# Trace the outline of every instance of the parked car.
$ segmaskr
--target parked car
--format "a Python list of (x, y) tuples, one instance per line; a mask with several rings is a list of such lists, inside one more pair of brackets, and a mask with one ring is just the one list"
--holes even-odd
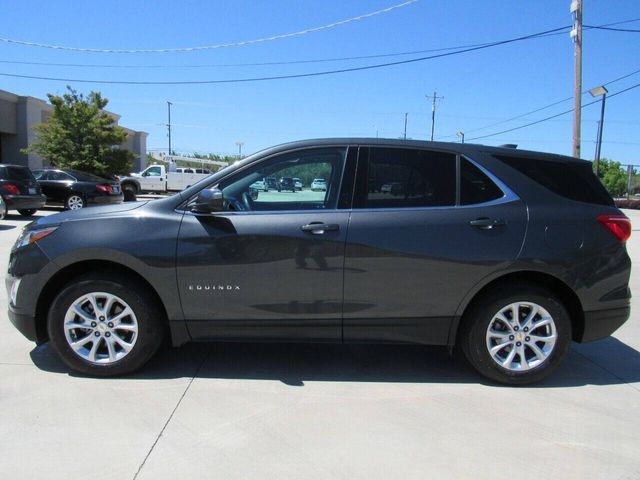
[(265, 186), (265, 191), (272, 190), (277, 190), (278, 188), (278, 182), (275, 177), (265, 177), (264, 180), (266, 187)]
[(281, 177), (278, 183), (278, 192), (280, 192), (284, 190), (291, 191), (295, 193), (296, 189), (294, 183), (293, 178), (289, 177)]
[(301, 191), (303, 187), (303, 184), (301, 179), (299, 178), (293, 178), (294, 186), (297, 191)]
[[(563, 156), (468, 144), (368, 139), (332, 139), (296, 142), (268, 149), (249, 157), (174, 196), (146, 203), (113, 205), (42, 217), (24, 228), (12, 251), (6, 278), (10, 319), (29, 340), (48, 341), (70, 369), (99, 376), (124, 374), (142, 367), (160, 346), (167, 331), (175, 347), (192, 340), (256, 340), (360, 343), (385, 342), (445, 345), (462, 354), (478, 372), (495, 381), (511, 384), (531, 383), (547, 377), (562, 363), (571, 341), (587, 342), (608, 336), (628, 319), (630, 312), (629, 278), (631, 263), (624, 244), (632, 228), (593, 173), (589, 162)], [(269, 194), (252, 200), (251, 185), (266, 175), (280, 176), (296, 165), (325, 172), (327, 195), (293, 198)], [(367, 183), (392, 184), (401, 171), (410, 195), (392, 196), (370, 191)]]
[(4, 201), (3, 197), (0, 195), (0, 220), (4, 220), (7, 214), (7, 209), (6, 204)]
[(45, 169), (37, 169), (33, 172), (43, 192), (46, 196), (48, 204), (60, 205), (69, 210), (76, 210), (91, 204), (108, 204), (121, 203), (123, 199), (120, 183), (116, 180), (111, 180), (88, 173), (75, 170)]
[(313, 180), (310, 187), (312, 191), (326, 191), (327, 187), (326, 180), (324, 179), (319, 178)]
[(7, 210), (17, 210), (20, 215), (27, 216), (31, 216), (39, 209), (45, 205), (46, 198), (28, 166), (10, 165), (6, 165), (0, 165), (0, 192)]
[(385, 193), (393, 195), (398, 195), (403, 193), (404, 187), (403, 189), (403, 184), (398, 182), (390, 182), (392, 183), (387, 183), (383, 185), (382, 184), (381, 190), (380, 188), (381, 193)]
[(257, 191), (261, 191), (268, 192), (268, 188), (264, 179), (260, 179), (253, 183), (251, 186), (253, 188)]

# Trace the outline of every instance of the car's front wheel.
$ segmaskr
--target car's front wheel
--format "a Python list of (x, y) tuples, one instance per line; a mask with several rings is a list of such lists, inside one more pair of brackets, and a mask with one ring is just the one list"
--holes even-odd
[(163, 335), (163, 315), (155, 305), (155, 301), (147, 290), (121, 276), (90, 274), (79, 278), (67, 285), (54, 300), (48, 315), (48, 333), (54, 349), (69, 368), (84, 374), (99, 376), (119, 375), (129, 373), (141, 367), (151, 358), (161, 344)]
[(478, 372), (495, 381), (508, 384), (525, 384), (540, 381), (552, 373), (560, 364), (566, 355), (571, 337), (571, 322), (567, 310), (558, 298), (551, 292), (536, 285), (522, 283), (494, 290), (477, 301), (464, 316), (459, 339), (459, 344), (466, 358)]

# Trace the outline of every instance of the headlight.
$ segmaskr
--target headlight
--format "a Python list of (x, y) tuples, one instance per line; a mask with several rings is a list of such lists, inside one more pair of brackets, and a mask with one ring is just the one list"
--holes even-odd
[(15, 244), (14, 245), (13, 250), (35, 243), (41, 239), (49, 235), (55, 231), (59, 227), (51, 227), (36, 229), (23, 229)]

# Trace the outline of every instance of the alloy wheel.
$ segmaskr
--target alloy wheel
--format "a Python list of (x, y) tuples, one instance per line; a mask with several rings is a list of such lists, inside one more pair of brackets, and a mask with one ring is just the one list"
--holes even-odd
[(516, 302), (503, 307), (495, 314), (490, 322), (486, 332), (486, 347), (492, 360), (506, 370), (518, 372), (530, 370), (539, 367), (549, 358), (555, 347), (558, 336), (554, 320), (550, 313), (541, 306), (532, 302)]
[(104, 292), (91, 292), (78, 297), (67, 309), (64, 322), (64, 332), (67, 343), (74, 353), (84, 360), (98, 364), (110, 364), (120, 360), (129, 354), (134, 347), (138, 337), (138, 322), (135, 314), (131, 307), (122, 299), (112, 294)]

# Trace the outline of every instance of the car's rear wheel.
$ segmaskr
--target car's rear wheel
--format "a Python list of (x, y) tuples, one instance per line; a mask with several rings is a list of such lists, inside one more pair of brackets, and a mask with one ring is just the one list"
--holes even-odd
[(81, 373), (98, 376), (109, 376), (129, 373), (141, 367), (151, 358), (161, 344), (163, 335), (163, 315), (147, 290), (121, 276), (91, 274), (79, 278), (67, 285), (55, 299), (48, 313), (48, 331), (53, 347), (68, 367)]
[(7, 213), (7, 208), (3, 198), (0, 195), (0, 220), (2, 220), (6, 217)]
[(33, 216), (37, 211), (37, 209), (19, 209), (18, 212), (20, 215), (25, 216)]
[(85, 202), (84, 198), (80, 195), (76, 194), (71, 194), (66, 198), (65, 203), (65, 208), (69, 210), (77, 210), (82, 208), (85, 206)]
[(497, 382), (509, 384), (526, 384), (542, 380), (552, 373), (560, 364), (566, 355), (571, 337), (571, 322), (567, 310), (558, 298), (551, 292), (534, 284), (518, 284), (494, 290), (481, 298), (465, 313), (459, 338), (459, 344), (466, 358), (479, 373)]

